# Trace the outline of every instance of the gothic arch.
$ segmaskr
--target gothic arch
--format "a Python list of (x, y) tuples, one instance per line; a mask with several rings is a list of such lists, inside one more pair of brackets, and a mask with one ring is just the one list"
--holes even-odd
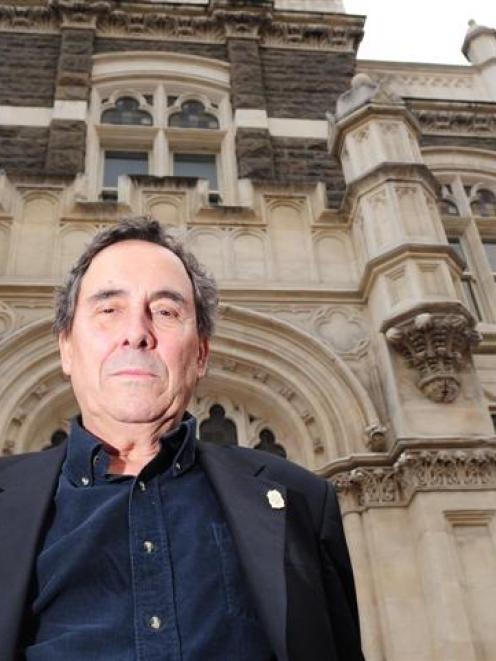
[[(326, 346), (305, 332), (287, 323), (260, 313), (230, 305), (221, 308), (217, 332), (212, 343), (212, 361), (207, 379), (199, 386), (198, 397), (228, 397), (233, 401), (250, 403), (255, 414), (255, 430), (264, 422), (272, 422), (279, 440), (283, 442), (290, 458), (311, 468), (319, 468), (336, 459), (354, 453), (366, 451), (366, 428), (379, 422), (370, 398), (346, 364)], [(57, 345), (51, 333), (51, 321), (46, 319), (31, 324), (11, 334), (0, 342), (0, 397), (5, 404), (0, 416), (0, 438), (9, 451), (18, 452), (37, 449), (52, 427), (76, 411), (69, 384), (60, 373)], [(257, 439), (249, 437), (247, 444), (255, 444)]]

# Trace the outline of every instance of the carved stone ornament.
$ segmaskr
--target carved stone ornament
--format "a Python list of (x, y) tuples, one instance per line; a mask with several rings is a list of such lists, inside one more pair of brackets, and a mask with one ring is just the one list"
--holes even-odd
[(479, 343), (481, 336), (474, 328), (474, 321), (462, 314), (431, 313), (425, 312), (389, 328), (386, 332), (387, 341), (406, 359), (409, 366), (417, 370), (419, 377), (417, 384), (420, 390), (431, 400), (440, 403), (448, 403), (455, 400), (460, 390), (461, 384), (459, 372), (464, 366), (470, 354), (471, 349)]
[(366, 444), (369, 449), (374, 452), (379, 452), (385, 450), (386, 442), (386, 436), (387, 428), (379, 423), (375, 423), (368, 426), (365, 431), (366, 433)]
[(33, 0), (29, 7), (15, 1), (0, 6), (0, 30), (12, 30), (55, 31), (61, 27), (95, 28), (100, 35), (113, 36), (143, 35), (149, 38), (184, 41), (199, 41), (207, 43), (224, 43), (230, 37), (259, 38), (265, 46), (327, 51), (348, 52), (356, 51), (363, 35), (363, 17), (346, 17), (346, 21), (338, 14), (328, 14), (325, 20), (304, 22), (288, 13), (274, 11), (272, 2), (255, 2), (248, 0), (237, 3), (232, 1), (211, 3), (203, 12), (192, 12), (191, 7), (170, 1), (157, 3), (152, 1), (120, 2), (116, 0), (50, 0), (44, 2)]
[(414, 113), (419, 121), (424, 133), (443, 134), (450, 133), (459, 135), (462, 134), (471, 135), (492, 136), (496, 136), (496, 117), (494, 107), (490, 111), (480, 112), (472, 110), (454, 110), (446, 108), (433, 110), (422, 109), (418, 111), (414, 109)]
[(467, 489), (494, 489), (496, 485), (496, 448), (479, 449), (409, 450), (403, 452), (392, 466), (370, 467), (362, 467), (346, 472), (336, 474), (331, 479), (345, 503), (346, 509), (385, 506), (406, 506), (416, 491), (429, 490), (441, 491)]

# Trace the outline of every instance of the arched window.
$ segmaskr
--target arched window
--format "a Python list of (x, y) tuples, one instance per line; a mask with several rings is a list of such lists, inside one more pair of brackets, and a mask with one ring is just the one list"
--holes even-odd
[[(145, 180), (164, 189), (192, 188), (193, 182), (168, 180), (164, 178), (192, 178), (202, 180), (198, 185), (201, 198), (210, 205), (233, 204), (237, 199), (237, 167), (233, 136), (229, 130), (233, 119), (230, 101), (230, 66), (220, 60), (171, 52), (152, 52), (134, 53), (132, 72), (129, 68), (128, 53), (113, 53), (98, 54), (95, 59), (93, 72), (96, 83), (92, 91), (88, 117), (88, 137), (85, 168), (88, 200), (117, 200), (120, 194), (126, 196), (130, 185), (144, 186), (144, 180), (136, 179), (136, 175), (147, 175), (161, 180)], [(120, 177), (135, 176), (133, 182)]]
[(265, 451), (286, 458), (287, 454), (283, 446), (277, 443), (274, 433), (268, 428), (264, 428), (259, 435), (260, 442), (255, 446), (255, 449)]
[(451, 201), (446, 199), (442, 199), (441, 204), (441, 214), (446, 215), (456, 216), (460, 215), (457, 205)]
[(475, 199), (471, 200), (471, 208), (474, 215), (483, 217), (496, 216), (496, 196), (491, 189), (479, 188), (476, 193)]
[(215, 443), (222, 446), (238, 445), (236, 425), (231, 419), (225, 417), (225, 410), (220, 404), (214, 404), (209, 411), (210, 417), (202, 422), (200, 426), (200, 440)]
[(66, 431), (62, 429), (56, 429), (52, 434), (50, 438), (50, 443), (42, 449), (46, 450), (60, 445), (67, 439), (68, 435)]
[(218, 119), (212, 114), (207, 112), (203, 103), (196, 100), (187, 100), (181, 106), (181, 111), (171, 114), (169, 118), (169, 126), (173, 128), (186, 128), (209, 129), (219, 129), (219, 124)]
[(114, 108), (107, 109), (102, 114), (101, 119), (101, 123), (121, 125), (134, 125), (151, 126), (153, 122), (152, 116), (147, 112), (139, 108), (139, 103), (134, 97), (124, 96), (117, 99)]

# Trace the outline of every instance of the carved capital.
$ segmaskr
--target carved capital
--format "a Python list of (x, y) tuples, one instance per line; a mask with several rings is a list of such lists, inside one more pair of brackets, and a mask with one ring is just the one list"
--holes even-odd
[(82, 28), (96, 29), (98, 19), (108, 15), (114, 7), (114, 3), (109, 1), (101, 0), (48, 0), (48, 6), (60, 19), (61, 23), (61, 27)]
[(419, 491), (441, 491), (471, 489), (494, 489), (496, 485), (496, 448), (476, 449), (405, 450), (392, 465), (358, 467), (346, 472), (339, 473), (331, 478), (347, 509), (392, 506), (404, 506), (408, 504), (415, 493)]
[(386, 337), (391, 346), (403, 356), (410, 367), (416, 369), (419, 376), (417, 383), (420, 390), (433, 401), (448, 403), (456, 399), (461, 385), (459, 372), (466, 363), (472, 348), (478, 344), (481, 338), (479, 333), (474, 330), (474, 319), (461, 313), (425, 312), (389, 327), (386, 333)]
[(245, 38), (258, 39), (264, 31), (270, 27), (272, 20), (271, 12), (266, 9), (270, 9), (270, 5), (263, 3), (262, 4), (253, 6), (252, 9), (246, 7), (225, 7), (213, 9), (213, 16), (219, 24), (223, 26), (226, 38)]

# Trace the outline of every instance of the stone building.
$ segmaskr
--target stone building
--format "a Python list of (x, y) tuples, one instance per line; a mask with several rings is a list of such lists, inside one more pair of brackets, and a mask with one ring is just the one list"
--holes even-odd
[(180, 2), (107, 0), (0, 0), (0, 420), (0, 450), (5, 454), (36, 450), (59, 441), (76, 409), (68, 382), (63, 378), (51, 327), (52, 290), (93, 233), (125, 216), (149, 213), (175, 229), (219, 280), (223, 302), (208, 376), (199, 388), (193, 407), (206, 439), (263, 448), (283, 454), (336, 483), (356, 577), (367, 661), (488, 661), (496, 659), (496, 553), (496, 32), (472, 23), (463, 45), (469, 67), (355, 60), (366, 18), (347, 14), (341, 0), (192, 0)]

